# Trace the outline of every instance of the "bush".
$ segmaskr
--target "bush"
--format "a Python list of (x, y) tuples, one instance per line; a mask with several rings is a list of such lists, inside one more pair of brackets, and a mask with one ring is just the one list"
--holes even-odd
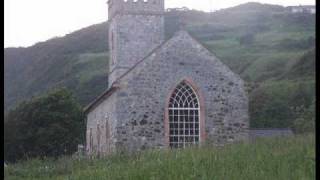
[(305, 133), (315, 132), (315, 100), (312, 105), (307, 109), (305, 108), (301, 108), (301, 112), (302, 112), (300, 117), (296, 118), (293, 125), (293, 129), (295, 132), (296, 133), (304, 134)]
[(246, 34), (240, 37), (239, 40), (240, 45), (251, 45), (254, 41), (255, 38), (253, 33), (249, 33), (247, 34)]
[[(294, 120), (298, 118), (307, 118), (307, 115), (303, 115), (308, 111), (302, 110), (301, 112), (300, 107), (304, 107), (308, 109), (312, 108), (312, 101), (315, 97), (314, 86), (314, 81), (297, 82), (295, 81), (276, 81), (274, 82), (270, 81), (267, 83), (260, 84), (258, 88), (254, 89), (250, 94), (249, 110), (250, 114), (250, 126), (253, 128), (286, 128), (294, 126)], [(312, 116), (309, 114), (308, 118)]]
[(288, 49), (306, 49), (313, 48), (315, 45), (315, 38), (312, 36), (311, 36), (306, 39), (302, 39), (298, 40), (292, 39), (286, 38), (288, 39), (284, 39), (278, 43), (275, 47), (277, 49), (285, 50)]
[(9, 112), (5, 118), (4, 125), (4, 157), (6, 161), (14, 161), (34, 157), (57, 157), (61, 155), (74, 153), (77, 149), (77, 145), (83, 141), (85, 123), (80, 105), (76, 102), (71, 93), (65, 89), (59, 89), (51, 92), (47, 95), (35, 98), (27, 102), (23, 102), (15, 109)]

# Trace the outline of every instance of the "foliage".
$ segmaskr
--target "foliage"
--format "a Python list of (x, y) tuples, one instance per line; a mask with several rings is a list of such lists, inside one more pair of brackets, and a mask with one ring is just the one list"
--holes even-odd
[(312, 49), (304, 53), (301, 58), (299, 58), (297, 62), (291, 66), (290, 70), (288, 72), (284, 73), (282, 78), (293, 79), (301, 79), (305, 77), (309, 77), (312, 79), (316, 78), (315, 77), (315, 63), (316, 61), (315, 56), (316, 58), (315, 52), (315, 48), (312, 48)]
[(71, 154), (76, 151), (77, 145), (84, 141), (84, 119), (82, 115), (81, 107), (75, 100), (70, 92), (64, 88), (55, 90), (46, 95), (32, 99), (32, 100), (23, 102), (6, 115), (4, 125), (4, 156), (6, 161), (15, 161), (21, 159), (36, 157), (57, 157), (64, 154)]
[(287, 49), (306, 49), (313, 48), (315, 45), (315, 38), (311, 36), (307, 38), (299, 40), (286, 38), (287, 39), (282, 40), (279, 44), (275, 46), (276, 48)]
[(295, 119), (294, 123), (293, 124), (293, 128), (296, 134), (297, 133), (306, 133), (315, 132), (315, 102), (314, 100), (312, 104), (309, 108), (301, 107), (300, 109), (300, 113), (301, 113), (299, 117)]
[(250, 110), (250, 118), (255, 121), (251, 121), (251, 127), (258, 128), (263, 128), (267, 127), (274, 128), (282, 128), (293, 127), (294, 120), (299, 117), (302, 113), (296, 113), (293, 109), (302, 106), (309, 108), (312, 104), (313, 97), (315, 97), (315, 85), (314, 81), (310, 81), (302, 82), (297, 83), (293, 81), (279, 81), (275, 82), (271, 81), (259, 85), (255, 90), (251, 93), (249, 106)]
[(251, 45), (254, 41), (254, 34), (250, 33), (249, 33), (247, 34), (246, 34), (240, 37), (239, 40), (240, 45)]
[(250, 180), (263, 179), (267, 180), (274, 179), (315, 179), (315, 138), (313, 134), (286, 138), (263, 139), (251, 144), (247, 143), (243, 143), (228, 145), (224, 147), (209, 147), (194, 148), (179, 150), (154, 150), (132, 154), (116, 154), (100, 159), (73, 159), (69, 157), (64, 157), (57, 160), (48, 159), (44, 160), (34, 159), (16, 164), (10, 164), (4, 170), (4, 177), (9, 180), (18, 179), (39, 179), (43, 180), (56, 179), (126, 179), (137, 180), (144, 179), (165, 180), (170, 179), (174, 180), (208, 179), (243, 179)]

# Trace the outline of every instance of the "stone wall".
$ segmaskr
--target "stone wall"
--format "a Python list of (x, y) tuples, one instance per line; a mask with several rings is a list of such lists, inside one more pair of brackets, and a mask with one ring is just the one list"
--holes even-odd
[(131, 0), (126, 2), (123, 0), (115, 0), (109, 2), (109, 44), (111, 55), (109, 81), (109, 86), (111, 86), (113, 82), (127, 71), (154, 49), (162, 43), (164, 39), (164, 19), (163, 15), (164, 11), (163, 0), (149, 0), (145, 3), (144, 0), (139, 0), (135, 2)]
[(167, 98), (172, 89), (184, 79), (191, 79), (199, 89), (204, 98), (206, 143), (221, 144), (248, 139), (249, 116), (248, 118), (248, 100), (243, 81), (226, 66), (185, 32), (179, 32), (176, 36), (142, 62), (119, 81), (120, 85), (117, 95), (116, 113), (118, 118), (116, 129), (118, 136), (117, 148), (126, 148), (129, 150), (136, 150), (157, 147), (167, 147), (166, 143), (164, 117)]
[(204, 127), (203, 143), (222, 144), (248, 139), (249, 118), (248, 113), (248, 100), (243, 81), (211, 53), (195, 40), (187, 32), (181, 31), (159, 48), (164, 39), (164, 0), (137, 0), (137, 3), (132, 0), (109, 0), (109, 44), (111, 55), (109, 81), (109, 86), (119, 86), (119, 88), (104, 100), (98, 102), (90, 111), (87, 116), (87, 154), (107, 154), (111, 152), (125, 150), (133, 151), (151, 148), (168, 148), (168, 143), (165, 120), (166, 114), (167, 100), (174, 88), (185, 79), (191, 82), (201, 97), (201, 108)]
[(146, 56), (154, 49), (162, 43), (164, 38), (164, 28), (163, 30), (164, 22), (162, 16), (130, 15), (119, 15), (114, 17), (110, 24), (110, 31), (109, 37), (110, 43), (109, 47), (114, 47), (114, 49), (111, 48), (111, 60), (109, 66), (110, 66), (109, 83), (110, 87), (113, 82), (127, 71), (132, 67), (140, 60)]
[[(130, 71), (115, 84), (120, 87), (110, 97), (99, 104), (88, 114), (88, 130), (93, 129), (93, 146), (91, 154), (98, 154), (98, 139), (100, 139), (100, 152), (111, 152), (125, 150), (134, 151), (152, 148), (166, 148), (168, 147), (164, 121), (168, 97), (172, 91), (178, 84), (184, 80), (192, 81), (193, 85), (197, 89), (198, 95), (201, 94), (203, 115), (205, 138), (202, 142), (211, 144), (220, 145), (248, 139), (248, 129), (249, 125), (248, 108), (248, 99), (244, 87), (244, 82), (218, 59), (196, 41), (187, 33), (182, 31), (178, 33), (170, 40), (143, 61)], [(98, 131), (97, 124), (105, 124), (105, 114), (107, 113), (110, 120), (111, 132), (110, 139), (108, 142), (104, 135), (97, 137)], [(87, 132), (87, 139), (89, 139), (89, 132)], [(100, 128), (100, 132), (106, 132)]]
[[(87, 120), (86, 143), (86, 152), (90, 155), (96, 155), (100, 154), (102, 155), (110, 153), (115, 151), (115, 143), (117, 134), (115, 130), (116, 128), (116, 121), (117, 117), (115, 111), (116, 97), (116, 93), (113, 94), (100, 104), (98, 105), (87, 114)], [(93, 136), (90, 139), (90, 133)], [(89, 146), (92, 142), (92, 147)], [(97, 142), (99, 138), (100, 143)]]
[(151, 15), (149, 14), (157, 15), (161, 14), (160, 15), (164, 13), (164, 0), (109, 0), (108, 3), (109, 10), (108, 13), (109, 19), (111, 19), (117, 14), (146, 14)]

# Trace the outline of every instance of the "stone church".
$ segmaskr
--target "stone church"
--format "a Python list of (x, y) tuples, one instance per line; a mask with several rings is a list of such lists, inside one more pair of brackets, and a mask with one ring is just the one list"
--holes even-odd
[(207, 144), (219, 145), (248, 139), (248, 128), (249, 124), (248, 109), (248, 100), (243, 81), (238, 75), (234, 73), (215, 56), (185, 31), (176, 32), (172, 38), (165, 40), (164, 33), (164, 0), (109, 0), (109, 41), (110, 53), (108, 89), (85, 108), (87, 119), (86, 142), (86, 150), (89, 155), (103, 155), (117, 151), (136, 151), (153, 148), (184, 148), (192, 145)]

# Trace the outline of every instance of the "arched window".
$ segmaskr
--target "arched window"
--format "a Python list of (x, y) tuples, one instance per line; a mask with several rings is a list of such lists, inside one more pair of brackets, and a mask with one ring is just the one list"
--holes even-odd
[(176, 148), (177, 147), (184, 147), (196, 144), (200, 141), (200, 112), (199, 99), (193, 88), (188, 84), (184, 81), (178, 85), (173, 92), (170, 98), (168, 109), (169, 131), (169, 141), (170, 147)]

